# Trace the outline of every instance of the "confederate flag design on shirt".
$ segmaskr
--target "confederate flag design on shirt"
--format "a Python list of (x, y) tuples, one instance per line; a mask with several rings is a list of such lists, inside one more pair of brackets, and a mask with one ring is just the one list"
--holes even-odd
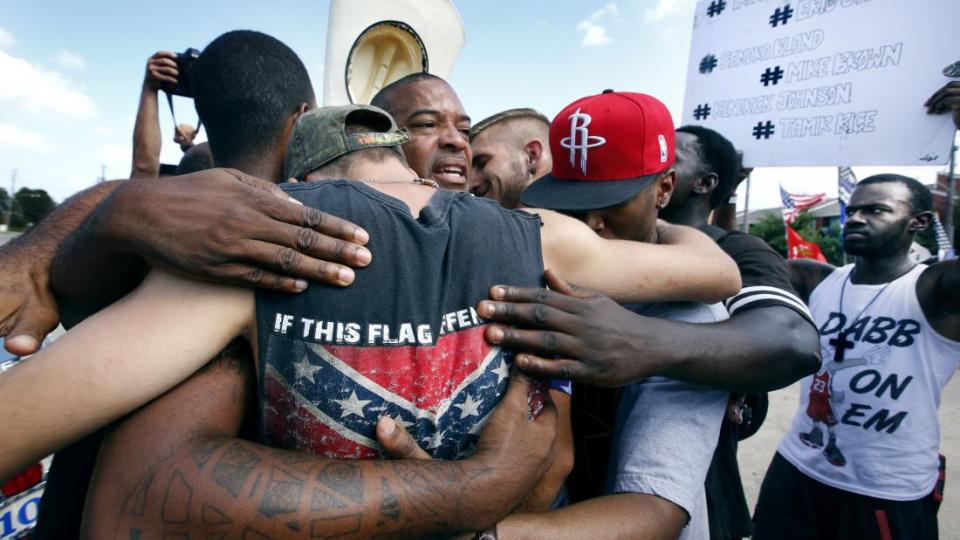
[(512, 355), (484, 341), (484, 324), (473, 308), (497, 282), (538, 287), (543, 270), (537, 216), (502, 209), (494, 203), (467, 194), (438, 191), (415, 219), (404, 203), (362, 184), (343, 181), (285, 186), (285, 190), (303, 203), (356, 223), (369, 232), (373, 262), (357, 272), (355, 283), (346, 289), (314, 283), (298, 295), (258, 291), (257, 303), (260, 398), (260, 439), (268, 445), (344, 459), (367, 459), (381, 456), (373, 431), (379, 416), (387, 415), (399, 421), (434, 458), (457, 459), (472, 453), (480, 430), (506, 389)]

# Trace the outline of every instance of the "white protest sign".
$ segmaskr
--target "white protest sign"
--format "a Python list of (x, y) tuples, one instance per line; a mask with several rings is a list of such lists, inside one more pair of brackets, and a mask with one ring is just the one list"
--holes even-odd
[(944, 68), (960, 59), (960, 0), (700, 0), (696, 8), (682, 123), (703, 125), (722, 133), (743, 151), (747, 166), (933, 165), (947, 163), (955, 127), (949, 115), (927, 115), (923, 102), (951, 79), (944, 75)]

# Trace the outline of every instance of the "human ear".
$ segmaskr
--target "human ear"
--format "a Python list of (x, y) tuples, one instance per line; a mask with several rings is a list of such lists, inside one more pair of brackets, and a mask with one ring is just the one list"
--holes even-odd
[(529, 173), (532, 174), (536, 172), (538, 164), (543, 155), (543, 144), (540, 140), (534, 139), (524, 145), (524, 152), (526, 153), (529, 163)]
[(583, 219), (584, 223), (589, 227), (596, 233), (598, 234), (605, 229), (605, 223), (602, 214), (594, 211), (595, 212), (588, 212)]
[(717, 186), (719, 182), (719, 179), (716, 173), (711, 172), (700, 177), (694, 182), (692, 190), (699, 195), (705, 195), (713, 191)]
[(656, 178), (654, 182), (657, 182), (657, 197), (656, 204), (657, 208), (663, 208), (668, 205), (673, 193), (676, 179), (676, 171), (671, 169)]
[(926, 211), (915, 215), (911, 218), (911, 222), (908, 229), (912, 232), (920, 232), (926, 230), (930, 225), (933, 219), (932, 212)]

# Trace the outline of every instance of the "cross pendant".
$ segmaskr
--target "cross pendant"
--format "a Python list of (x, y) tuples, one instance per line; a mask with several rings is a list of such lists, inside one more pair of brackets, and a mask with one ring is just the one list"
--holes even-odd
[(844, 330), (840, 332), (838, 332), (837, 337), (828, 341), (830, 345), (834, 346), (835, 352), (833, 361), (839, 363), (844, 362), (845, 350), (854, 348), (855, 343), (847, 338), (847, 334)]

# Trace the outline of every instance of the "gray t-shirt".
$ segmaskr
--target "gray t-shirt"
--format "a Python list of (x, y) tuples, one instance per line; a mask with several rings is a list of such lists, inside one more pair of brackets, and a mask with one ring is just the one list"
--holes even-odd
[[(729, 395), (726, 391), (661, 377), (653, 377), (630, 384), (622, 390), (618, 408), (606, 487), (607, 493), (638, 493), (655, 495), (675, 503), (686, 511), (690, 519), (680, 536), (681, 539), (709, 539), (709, 528), (704, 487), (704, 482), (718, 438)], [(720, 304), (672, 303), (626, 306), (640, 315), (696, 323), (711, 323), (727, 319), (727, 313)]]

